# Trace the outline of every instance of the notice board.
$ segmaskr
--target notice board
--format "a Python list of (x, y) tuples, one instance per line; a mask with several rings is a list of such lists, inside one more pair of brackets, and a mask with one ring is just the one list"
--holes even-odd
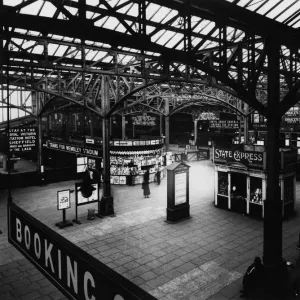
[(37, 128), (33, 127), (21, 128), (11, 128), (9, 131), (9, 151), (12, 152), (29, 152), (36, 149), (37, 141)]

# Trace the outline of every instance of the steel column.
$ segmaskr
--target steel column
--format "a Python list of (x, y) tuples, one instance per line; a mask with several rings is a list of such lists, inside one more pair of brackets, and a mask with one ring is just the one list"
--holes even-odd
[(101, 100), (102, 108), (104, 112), (104, 117), (102, 121), (103, 146), (103, 188), (103, 195), (101, 199), (100, 206), (100, 214), (104, 216), (110, 215), (114, 215), (114, 210), (113, 197), (111, 196), (110, 173), (110, 155), (109, 151), (110, 135), (109, 128), (110, 130), (110, 118), (105, 116), (109, 110), (110, 106), (109, 91), (109, 86), (108, 79), (105, 75), (102, 78), (102, 87)]
[(166, 98), (165, 101), (165, 116), (166, 114), (165, 119), (165, 143), (166, 149), (168, 152), (169, 148), (169, 98)]
[(126, 122), (125, 124), (126, 120), (125, 115), (126, 114), (122, 113), (122, 140), (125, 140), (126, 134)]
[(196, 146), (197, 140), (197, 128), (198, 120), (196, 120), (198, 119), (194, 120), (194, 142)]
[(267, 273), (266, 279), (270, 282), (270, 288), (273, 289), (276, 287), (280, 288), (284, 282), (286, 269), (286, 266), (282, 257), (282, 203), (280, 198), (279, 175), (279, 161), (280, 157), (279, 152), (279, 131), (281, 118), (276, 113), (280, 99), (280, 79), (279, 70), (280, 66), (279, 57), (280, 46), (273, 40), (267, 40), (268, 70), (268, 102), (267, 109), (268, 113), (267, 128), (267, 190), (266, 199), (264, 203), (264, 232), (263, 255), (263, 260)]

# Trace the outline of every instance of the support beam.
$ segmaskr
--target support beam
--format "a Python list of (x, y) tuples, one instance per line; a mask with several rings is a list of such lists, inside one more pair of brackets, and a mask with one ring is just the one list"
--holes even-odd
[(102, 123), (103, 147), (103, 195), (101, 199), (100, 206), (100, 214), (104, 216), (110, 215), (114, 215), (114, 207), (113, 198), (111, 194), (110, 175), (110, 155), (109, 150), (110, 134), (109, 130), (110, 126), (110, 117), (107, 117), (106, 114), (109, 110), (110, 103), (109, 94), (109, 86), (108, 79), (105, 75), (102, 78), (102, 85), (101, 101), (102, 107), (105, 114)]
[(270, 285), (270, 289), (280, 289), (284, 283), (286, 272), (286, 266), (282, 256), (282, 202), (280, 198), (279, 175), (279, 131), (281, 118), (276, 113), (280, 99), (279, 53), (280, 47), (275, 40), (267, 40), (268, 70), (268, 103), (267, 108), (268, 112), (267, 129), (267, 190), (266, 199), (264, 203), (264, 231), (263, 254), (263, 261), (267, 272), (266, 277)]
[(122, 140), (125, 140), (126, 134), (126, 120), (125, 115), (126, 114), (122, 113)]
[(194, 142), (196, 146), (197, 140), (197, 134), (198, 130), (197, 125), (198, 125), (198, 121), (196, 118), (194, 121)]
[[(44, 170), (42, 154), (43, 149), (42, 142), (42, 115), (39, 115), (37, 119), (37, 131), (38, 129), (37, 135), (38, 139), (37, 152), (37, 172), (39, 180), (39, 183), (42, 184), (44, 183)], [(39, 94), (39, 92), (33, 92), (32, 95), (32, 97), (36, 97), (37, 112), (40, 112), (41, 108), (41, 98)]]
[(166, 151), (170, 150), (169, 149), (169, 133), (170, 135), (169, 130), (169, 98), (166, 98), (165, 101), (165, 116), (166, 114), (165, 119), (165, 141)]

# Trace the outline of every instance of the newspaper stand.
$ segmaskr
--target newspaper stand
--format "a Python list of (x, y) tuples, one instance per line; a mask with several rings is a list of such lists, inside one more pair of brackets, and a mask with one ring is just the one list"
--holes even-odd
[[(266, 199), (267, 179), (266, 160), (266, 152), (264, 146), (248, 145), (231, 145), (230, 149), (216, 146), (213, 150), (213, 160), (215, 168), (215, 206), (255, 217), (264, 218), (264, 202)], [(279, 160), (280, 168), (279, 179), (282, 208), (282, 217), (286, 218), (294, 214), (294, 207), (296, 196), (296, 171), (297, 153), (295, 149), (287, 148), (280, 148), (280, 162)]]
[(65, 227), (72, 226), (74, 225), (70, 222), (71, 221), (66, 220), (66, 209), (70, 208), (71, 207), (70, 200), (70, 190), (64, 190), (62, 191), (58, 191), (57, 194), (57, 208), (58, 210), (62, 210), (63, 214), (63, 219), (62, 221), (55, 224), (57, 226), (61, 229)]
[(189, 192), (189, 170), (190, 166), (182, 162), (175, 162), (167, 167), (167, 217), (166, 222), (171, 223), (176, 223), (183, 220), (190, 218)]
[[(92, 183), (92, 185), (95, 189), (92, 194), (89, 198), (85, 198), (81, 195), (80, 188), (82, 183), (80, 182), (76, 183), (75, 184), (75, 218), (73, 221), (74, 223), (81, 224), (81, 223), (78, 219), (78, 206), (80, 206), (98, 202), (98, 212), (100, 212), (99, 205), (100, 205), (99, 196), (99, 184), (97, 183)], [(102, 216), (98, 214), (97, 216), (101, 218)]]

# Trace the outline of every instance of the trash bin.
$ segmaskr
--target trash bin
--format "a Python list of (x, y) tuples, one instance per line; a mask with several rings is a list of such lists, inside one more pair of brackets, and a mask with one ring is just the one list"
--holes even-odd
[(87, 220), (91, 220), (95, 219), (95, 209), (88, 209), (88, 213)]

